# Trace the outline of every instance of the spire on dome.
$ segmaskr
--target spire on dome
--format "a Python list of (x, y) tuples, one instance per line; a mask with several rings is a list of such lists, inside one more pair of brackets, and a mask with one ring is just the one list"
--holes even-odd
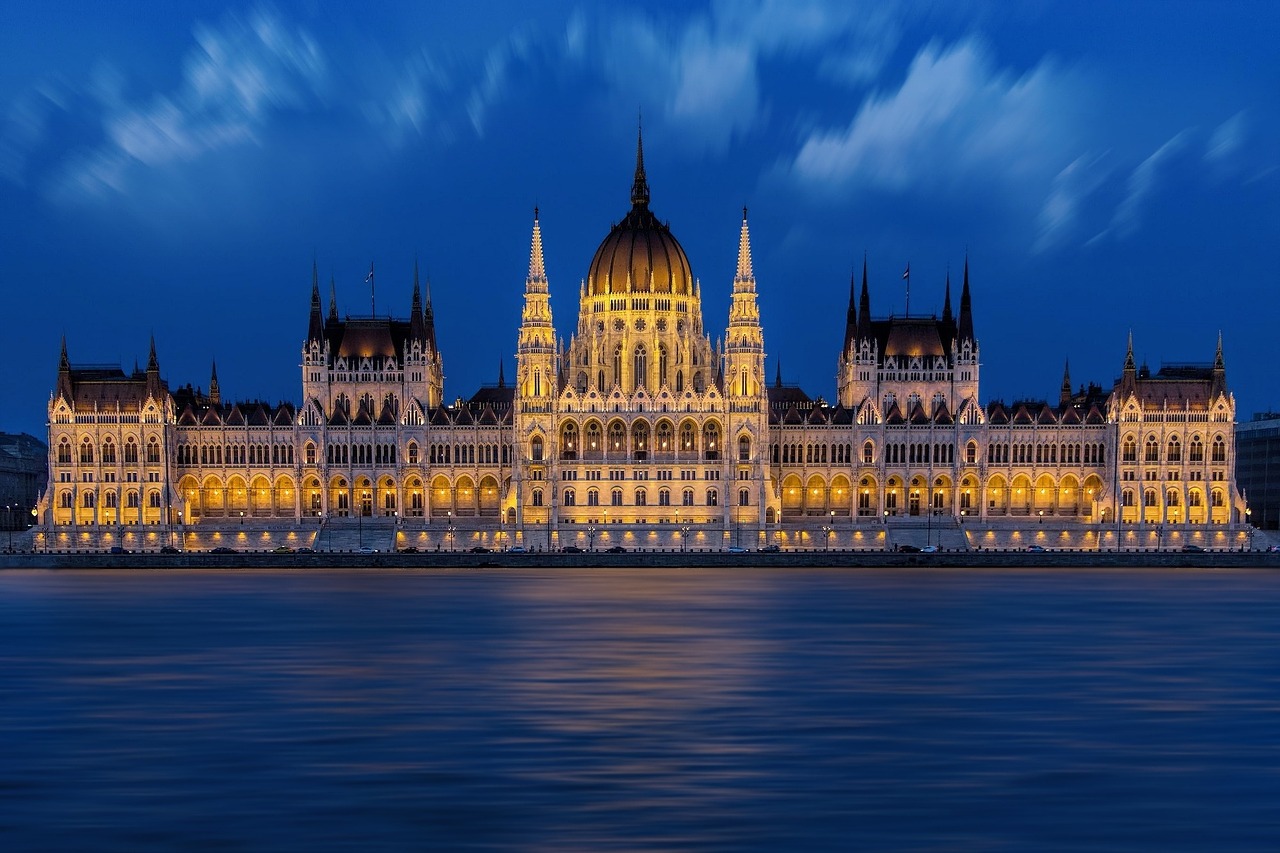
[(637, 145), (636, 166), (631, 197), (634, 207), (647, 207), (649, 202), (650, 194), (645, 171), (643, 158), (642, 127), (638, 121)]

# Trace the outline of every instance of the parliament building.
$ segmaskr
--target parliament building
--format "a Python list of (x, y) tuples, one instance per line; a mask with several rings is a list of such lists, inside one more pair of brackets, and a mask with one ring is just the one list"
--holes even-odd
[(638, 145), (630, 209), (601, 242), (580, 285), (577, 321), (566, 345), (554, 321), (536, 210), (513, 378), (447, 403), (430, 292), (424, 297), (415, 271), (408, 317), (342, 316), (332, 282), (326, 311), (313, 265), (308, 324), (301, 345), (301, 396), (298, 404), (224, 400), (214, 368), (207, 390), (172, 386), (162, 375), (153, 340), (146, 369), (72, 364), (65, 341), (48, 411), (49, 485), (39, 506), (37, 547), (52, 550), (238, 547), (562, 549), (893, 548), (914, 543), (953, 548), (1238, 548), (1247, 529), (1244, 500), (1233, 482), (1235, 401), (1226, 383), (1221, 338), (1211, 364), (1165, 365), (1155, 372), (1135, 363), (1132, 338), (1114, 387), (1074, 386), (1065, 371), (1056, 399), (984, 403), (968, 260), (954, 311), (949, 279), (940, 315), (875, 315), (866, 267), (852, 279), (833, 403), (765, 376), (765, 339), (744, 209), (724, 334), (706, 330), (699, 282), (676, 236), (652, 213), (642, 148)]

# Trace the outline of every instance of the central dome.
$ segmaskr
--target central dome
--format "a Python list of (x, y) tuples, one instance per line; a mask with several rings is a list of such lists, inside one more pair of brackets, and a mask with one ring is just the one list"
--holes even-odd
[(692, 295), (693, 279), (688, 258), (669, 228), (658, 220), (648, 207), (649, 192), (643, 164), (642, 144), (638, 142), (636, 171), (632, 191), (632, 209), (624, 219), (613, 227), (596, 252), (588, 274), (588, 295), (598, 295), (645, 292)]

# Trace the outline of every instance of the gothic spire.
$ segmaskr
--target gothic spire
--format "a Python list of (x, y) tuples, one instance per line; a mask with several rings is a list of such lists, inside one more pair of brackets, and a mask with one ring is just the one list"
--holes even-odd
[(857, 315), (857, 340), (860, 342), (865, 340), (869, 341), (872, 337), (869, 292), (867, 268), (867, 261), (864, 253), (861, 290)]
[(62, 337), (60, 359), (58, 372), (57, 391), (59, 395), (68, 401), (72, 400), (73, 394), (70, 373), (70, 365), (67, 348), (65, 334)]
[(776, 368), (775, 387), (781, 388), (783, 384), (782, 382), (782, 378), (780, 360), (776, 363)]
[(942, 323), (949, 323), (953, 321), (951, 301), (950, 287), (949, 266), (946, 277), (944, 303), (942, 318)]
[(321, 299), (318, 284), (318, 270), (316, 262), (313, 257), (313, 268), (308, 335), (307, 341), (320, 341), (323, 337), (323, 319)]
[(650, 194), (644, 167), (642, 137), (642, 128), (638, 123), (636, 165), (631, 197), (634, 207), (643, 208), (648, 206)]
[(410, 317), (409, 340), (425, 343), (425, 326), (423, 315), (419, 281), (419, 270), (417, 258), (415, 256), (413, 279), (413, 285)]
[(753, 274), (750, 241), (748, 225), (747, 209), (744, 205), (740, 237), (737, 271), (735, 278), (735, 291), (739, 283), (744, 283), (754, 278)]
[(336, 300), (336, 284), (333, 276), (331, 273), (330, 287), (329, 308), (328, 321), (337, 322), (339, 318)]
[(1068, 406), (1072, 400), (1072, 388), (1069, 370), (1069, 359), (1064, 361), (1064, 371), (1062, 384), (1060, 390), (1060, 406)]
[(65, 334), (61, 338), (61, 348), (59, 368), (60, 371), (69, 370), (70, 366), (66, 341)]
[(503, 359), (500, 358), (499, 363), (497, 386), (499, 388), (505, 388), (504, 366)]
[(959, 313), (957, 334), (960, 341), (975, 341), (974, 336), (969, 279), (969, 261), (966, 253), (964, 266), (962, 290)]
[(1226, 393), (1225, 370), (1225, 366), (1222, 347), (1222, 334), (1219, 330), (1216, 353), (1212, 373), (1212, 379), (1211, 394), (1215, 396)]
[(150, 346), (148, 363), (147, 368), (147, 372), (150, 373), (154, 372), (158, 373), (159, 369), (155, 345), (154, 336), (152, 333), (150, 340)]
[(547, 283), (539, 219), (539, 208), (535, 206), (531, 244), (528, 280), (532, 282)]
[(428, 276), (425, 286), (425, 299), (422, 312), (424, 327), (424, 336), (426, 341), (434, 352), (438, 352), (436, 339), (430, 279)]
[(1213, 366), (1215, 370), (1224, 370), (1225, 368), (1223, 353), (1222, 333), (1219, 330), (1214, 364)]
[(212, 404), (216, 405), (220, 404), (220, 389), (217, 376), (216, 363), (214, 359), (211, 364), (211, 375), (209, 389), (209, 399)]
[(856, 304), (857, 294), (856, 286), (857, 285), (856, 268), (851, 271), (849, 295), (846, 320), (846, 325), (843, 348), (842, 352), (847, 355), (855, 348), (858, 328)]
[(1131, 373), (1136, 371), (1133, 344), (1133, 337), (1131, 329), (1128, 336), (1127, 351), (1123, 369), (1125, 373)]

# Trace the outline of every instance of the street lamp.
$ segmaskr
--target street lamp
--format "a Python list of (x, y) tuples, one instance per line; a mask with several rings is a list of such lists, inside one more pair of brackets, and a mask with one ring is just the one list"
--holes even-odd
[(12, 535), (13, 533), (13, 505), (6, 505), (6, 520), (5, 524), (8, 534), (8, 544), (7, 553), (13, 553)]
[(1044, 510), (1042, 509), (1038, 511), (1039, 520), (1039, 524), (1042, 525), (1043, 524)]
[(594, 551), (594, 541), (596, 534), (596, 529), (593, 525), (588, 528), (589, 544), (589, 550)]
[(686, 552), (687, 544), (687, 538), (690, 531), (689, 527), (685, 526), (680, 528), (681, 534), (681, 552), (682, 554)]
[(825, 550), (829, 552), (830, 550), (830, 536), (833, 531), (831, 527), (823, 525), (822, 529), (824, 536)]
[(446, 531), (448, 543), (448, 550), (453, 551), (453, 538), (454, 528), (452, 522), (452, 513), (450, 509), (447, 513), (447, 522)]

